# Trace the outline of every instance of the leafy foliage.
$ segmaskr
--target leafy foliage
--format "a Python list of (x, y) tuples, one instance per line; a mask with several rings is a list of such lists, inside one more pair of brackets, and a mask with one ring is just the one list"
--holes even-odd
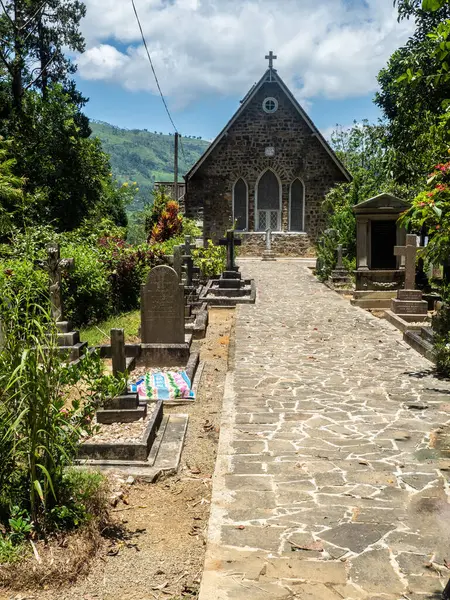
[(200, 268), (201, 274), (205, 277), (212, 277), (220, 275), (225, 270), (226, 264), (226, 247), (216, 245), (209, 239), (206, 247), (193, 250), (194, 264)]
[[(94, 409), (115, 389), (116, 394), (124, 385), (111, 377), (103, 377), (100, 359), (90, 355), (76, 367), (67, 366), (60, 354), (56, 339), (56, 328), (48, 311), (34, 301), (35, 293), (30, 282), (18, 292), (5, 280), (0, 301), (0, 318), (2, 325), (3, 350), (0, 357), (0, 458), (2, 465), (0, 476), (0, 522), (7, 523), (12, 537), (24, 538), (30, 531), (25, 516), (29, 512), (33, 528), (41, 530), (48, 528), (52, 509), (60, 503), (64, 486), (64, 470), (73, 460), (78, 442), (89, 430)], [(68, 394), (71, 384), (82, 381), (85, 392), (84, 402), (68, 400)]]
[(353, 179), (351, 183), (338, 185), (327, 194), (322, 208), (326, 213), (327, 229), (336, 232), (335, 234), (324, 233), (319, 240), (317, 251), (319, 265), (318, 276), (326, 280), (337, 263), (336, 246), (341, 243), (347, 250), (345, 260), (348, 268), (352, 271), (356, 253), (356, 222), (353, 210), (353, 206), (382, 192), (389, 192), (406, 197), (409, 191), (400, 186), (392, 179), (391, 166), (392, 157), (390, 150), (386, 146), (386, 129), (382, 124), (373, 125), (365, 121), (356, 124), (349, 130), (337, 129), (332, 136), (332, 144), (339, 157), (352, 175)]

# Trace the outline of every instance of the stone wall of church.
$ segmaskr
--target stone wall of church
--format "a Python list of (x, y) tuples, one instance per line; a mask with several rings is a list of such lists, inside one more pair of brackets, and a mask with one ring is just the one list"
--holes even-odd
[[(294, 256), (315, 257), (315, 252), (314, 245), (307, 234), (297, 233), (272, 233), (272, 250), (276, 256)], [(266, 237), (265, 233), (248, 232), (238, 233), (242, 240), (242, 244), (238, 251), (240, 256), (249, 257), (261, 257), (266, 247)]]
[[(288, 231), (290, 185), (298, 176), (305, 184), (305, 229), (308, 234), (308, 243), (299, 243), (295, 246), (303, 253), (307, 253), (325, 226), (322, 204), (325, 195), (335, 184), (344, 180), (343, 175), (315, 135), (278, 84), (266, 82), (238, 120), (230, 126), (227, 132), (188, 183), (185, 201), (187, 217), (196, 217), (203, 208), (205, 239), (211, 238), (217, 241), (232, 225), (232, 190), (236, 181), (242, 176), (248, 185), (249, 232), (255, 230), (255, 202), (257, 181), (267, 168), (271, 168), (278, 176), (282, 185), (282, 230)], [(275, 114), (266, 114), (262, 108), (263, 100), (268, 96), (277, 98), (279, 106)], [(287, 235), (281, 240), (294, 252), (294, 243)], [(275, 156), (271, 159), (264, 154), (268, 147), (275, 148)], [(254, 240), (249, 246), (255, 246)]]

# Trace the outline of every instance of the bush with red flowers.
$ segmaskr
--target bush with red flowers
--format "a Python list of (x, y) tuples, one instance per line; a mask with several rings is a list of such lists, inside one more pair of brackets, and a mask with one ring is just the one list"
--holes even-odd
[(429, 238), (429, 242), (422, 256), (436, 263), (446, 262), (450, 256), (450, 162), (437, 165), (428, 178), (426, 189), (417, 195), (411, 206), (400, 218), (400, 223), (410, 230), (420, 233), (425, 229)]

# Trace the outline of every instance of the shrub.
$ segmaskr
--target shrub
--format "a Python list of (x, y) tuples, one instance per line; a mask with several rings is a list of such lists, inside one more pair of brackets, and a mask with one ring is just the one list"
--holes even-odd
[(108, 237), (100, 239), (99, 243), (102, 253), (102, 260), (107, 272), (111, 290), (112, 305), (115, 313), (126, 312), (139, 307), (140, 287), (150, 269), (161, 261), (161, 252), (157, 247), (151, 248), (147, 245), (136, 247), (131, 246), (119, 238)]
[(194, 263), (199, 267), (201, 272), (204, 277), (212, 277), (220, 275), (226, 269), (226, 250), (225, 246), (217, 246), (209, 239), (206, 248), (199, 248), (193, 251)]
[(66, 316), (78, 326), (103, 320), (111, 314), (113, 308), (112, 295), (112, 289), (107, 267), (101, 259), (101, 253), (98, 248), (87, 245), (71, 243), (62, 246), (61, 251), (63, 257), (75, 259), (75, 267), (72, 272), (63, 274), (63, 294)]
[(170, 199), (166, 204), (165, 208), (162, 212), (158, 221), (152, 228), (149, 240), (150, 243), (154, 243), (163, 242), (181, 233), (183, 220), (181, 215), (179, 212), (179, 207), (178, 203)]
[(95, 519), (104, 524), (108, 513), (108, 481), (101, 473), (70, 468), (64, 474), (61, 483), (59, 503), (51, 510), (51, 520), (57, 529), (72, 529), (89, 523)]

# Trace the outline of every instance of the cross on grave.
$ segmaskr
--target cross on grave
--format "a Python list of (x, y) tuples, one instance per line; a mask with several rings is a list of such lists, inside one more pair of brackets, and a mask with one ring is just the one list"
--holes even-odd
[(336, 270), (344, 270), (343, 261), (343, 257), (344, 253), (348, 250), (344, 248), (342, 244), (337, 245), (337, 263)]
[(240, 239), (235, 239), (235, 234), (234, 230), (228, 230), (226, 239), (219, 240), (219, 245), (226, 246), (227, 250), (227, 262), (226, 271), (232, 271), (236, 270), (235, 261), (235, 246), (240, 246), (242, 242)]
[(417, 235), (406, 235), (406, 246), (394, 247), (394, 256), (405, 256), (405, 290), (415, 290), (415, 284), (416, 261), (417, 249)]
[(74, 259), (60, 259), (60, 248), (59, 244), (50, 244), (47, 248), (48, 257), (46, 261), (38, 261), (37, 266), (45, 270), (49, 276), (49, 285), (51, 308), (52, 317), (57, 324), (64, 320), (64, 310), (61, 289), (61, 276), (64, 271), (71, 271), (75, 267), (75, 263)]
[(269, 69), (273, 69), (273, 61), (277, 59), (277, 55), (276, 57), (273, 53), (273, 51), (270, 51), (268, 55), (266, 55), (264, 59), (269, 60)]
[(189, 254), (185, 254), (187, 255), (183, 255), (183, 261), (186, 266), (186, 285), (187, 287), (191, 287), (193, 282), (194, 270), (194, 262), (193, 257)]

